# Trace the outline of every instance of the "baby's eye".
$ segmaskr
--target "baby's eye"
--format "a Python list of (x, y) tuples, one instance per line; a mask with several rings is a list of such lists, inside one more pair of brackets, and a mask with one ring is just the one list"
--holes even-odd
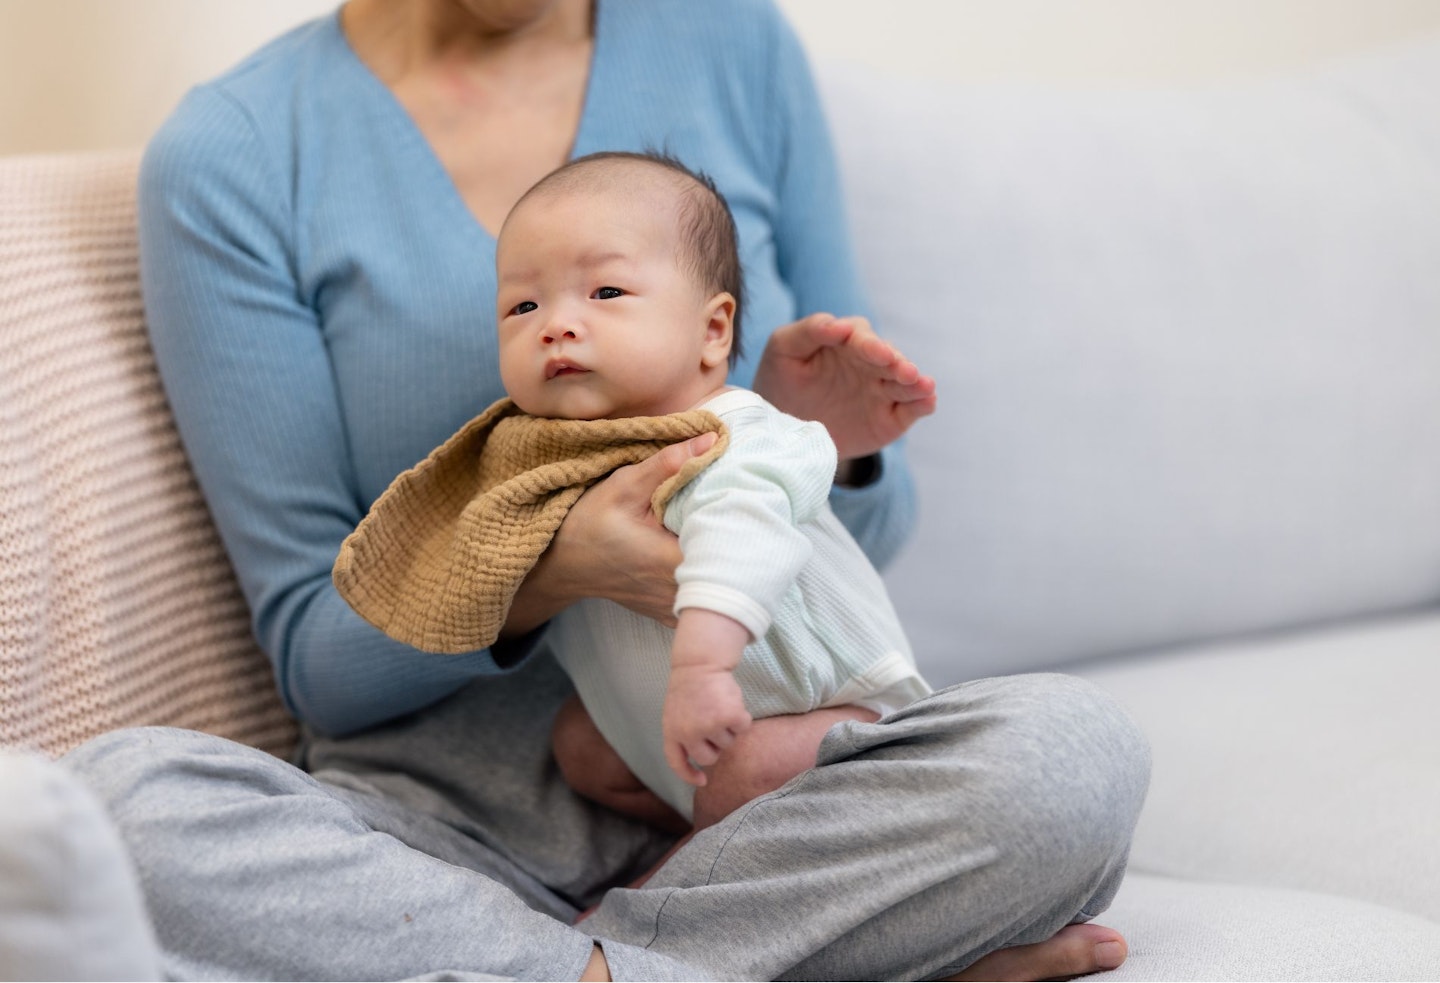
[(509, 311), (509, 315), (522, 315), (528, 313), (537, 309), (538, 305), (532, 301), (523, 301), (516, 305)]
[(609, 286), (605, 286), (597, 289), (591, 296), (595, 299), (604, 300), (615, 299), (624, 295), (624, 291), (619, 288)]

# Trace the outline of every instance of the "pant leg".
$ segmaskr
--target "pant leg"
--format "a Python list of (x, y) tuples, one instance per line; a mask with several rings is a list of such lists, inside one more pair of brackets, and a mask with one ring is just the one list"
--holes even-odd
[[(71, 752), (63, 763), (100, 795), (134, 860), (169, 977), (181, 979), (397, 979), (421, 976), (457, 979), (578, 979), (591, 951), (592, 938), (531, 907), (497, 877), (516, 877), (511, 860), (441, 822), (369, 793), (333, 788), (268, 754), (204, 734), (152, 727), (107, 734)], [(693, 977), (696, 972), (658, 955), (607, 943), (606, 952), (619, 977), (654, 979)]]
[(675, 839), (577, 796), (564, 781), (551, 754), (550, 730), (558, 708), (574, 690), (565, 674), (548, 654), (541, 651), (514, 672), (477, 681), (432, 707), (357, 735), (341, 738), (310, 737), (300, 758), (303, 768), (330, 785), (372, 792), (411, 811), (426, 814), (490, 848), (527, 876), (506, 881), (534, 906), (566, 919), (599, 901), (601, 892), (612, 883), (629, 883), (653, 865)]
[(818, 767), (703, 831), (642, 889), (612, 891), (586, 927), (597, 934), (660, 952), (726, 979), (916, 979), (956, 971), (996, 948), (1042, 940), (1072, 921), (1088, 919), (1104, 909), (1118, 888), (1149, 776), (1148, 748), (1130, 719), (1095, 686), (1069, 676), (1038, 675), (976, 681), (942, 691), (874, 724), (849, 723), (834, 727), (821, 745)]

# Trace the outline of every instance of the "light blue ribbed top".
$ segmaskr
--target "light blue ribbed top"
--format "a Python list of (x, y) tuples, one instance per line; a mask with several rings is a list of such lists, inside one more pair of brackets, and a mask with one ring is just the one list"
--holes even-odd
[[(250, 606), (257, 638), (274, 663), (281, 694), (296, 717), (324, 733), (348, 733), (422, 707), (525, 653), (429, 656), (392, 642), (353, 613), (331, 585), (330, 570), (340, 545), (388, 483), (502, 394), (494, 338), (494, 238), (472, 216), (427, 142), (386, 87), (357, 59), (333, 14), (285, 34), (218, 79), (192, 90), (152, 140), (139, 182), (142, 270), (147, 319), (163, 380), (186, 447)], [(664, 149), (712, 175), (735, 211), (746, 275), (746, 352), (732, 379), (747, 386), (768, 331), (809, 311), (868, 314), (850, 251), (830, 142), (799, 41), (768, 1), (606, 0), (597, 6), (594, 60), (573, 155), (608, 149)], [(913, 498), (904, 462), (892, 448), (875, 485), (832, 494), (834, 508), (877, 564), (894, 555), (913, 521)]]

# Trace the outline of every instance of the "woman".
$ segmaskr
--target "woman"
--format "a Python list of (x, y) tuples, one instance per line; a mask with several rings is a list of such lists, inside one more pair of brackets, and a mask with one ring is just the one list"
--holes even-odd
[(809, 311), (862, 312), (827, 136), (800, 48), (775, 11), (759, 0), (720, 5), (677, 0), (352, 0), (336, 15), (295, 30), (187, 98), (151, 145), (141, 176), (141, 239), (147, 322), (180, 430), (245, 592), (286, 703), (307, 728), (296, 769), (218, 739), (175, 731), (122, 731), (79, 749), (68, 759), (104, 797), (137, 862), (170, 974), (182, 977), (375, 978), (446, 972), (524, 978), (929, 977), (969, 967), (983, 976), (1051, 977), (1119, 964), (1124, 942), (1108, 928), (1063, 926), (1101, 911), (1118, 885), (1146, 777), (1144, 747), (1122, 714), (1088, 687), (1056, 677), (980, 682), (925, 700), (880, 724), (836, 726), (807, 777), (704, 831), (639, 891), (611, 890), (581, 932), (568, 926), (576, 912), (653, 862), (669, 845), (654, 832), (577, 800), (556, 776), (544, 738), (565, 684), (539, 648), (545, 620), (579, 597), (605, 597), (668, 622), (678, 548), (647, 514), (650, 491), (700, 448), (674, 447), (603, 482), (581, 499), (517, 598), (501, 644), (459, 657), (425, 657), (390, 642), (348, 611), (328, 579), (339, 544), (390, 481), (500, 394), (493, 339), (493, 234), (520, 193), (566, 158), (594, 150), (662, 148), (711, 172), (736, 212), (749, 291), (746, 317), (770, 342), (735, 374), (788, 412), (826, 422), (842, 452), (834, 507), (877, 563), (891, 556), (911, 523), (907, 475), (892, 442), (933, 407), (933, 384), (856, 318), (799, 317)]

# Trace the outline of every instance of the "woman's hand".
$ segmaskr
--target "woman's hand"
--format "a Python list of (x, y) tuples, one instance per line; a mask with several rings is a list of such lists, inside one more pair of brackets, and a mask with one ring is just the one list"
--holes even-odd
[(677, 473), (686, 461), (709, 450), (717, 436), (711, 432), (665, 448), (640, 463), (619, 469), (586, 491), (568, 513), (552, 541), (515, 596), (502, 636), (514, 638), (538, 627), (572, 603), (585, 598), (605, 598), (662, 623), (674, 626), (675, 570), (682, 558), (677, 538), (663, 527), (651, 509), (651, 497), (662, 482)]
[(756, 372), (754, 389), (785, 413), (824, 424), (836, 444), (840, 461), (869, 456), (903, 435), (915, 421), (935, 411), (935, 383), (891, 345), (878, 337), (864, 317), (839, 318), (821, 312), (780, 328), (771, 335)]

